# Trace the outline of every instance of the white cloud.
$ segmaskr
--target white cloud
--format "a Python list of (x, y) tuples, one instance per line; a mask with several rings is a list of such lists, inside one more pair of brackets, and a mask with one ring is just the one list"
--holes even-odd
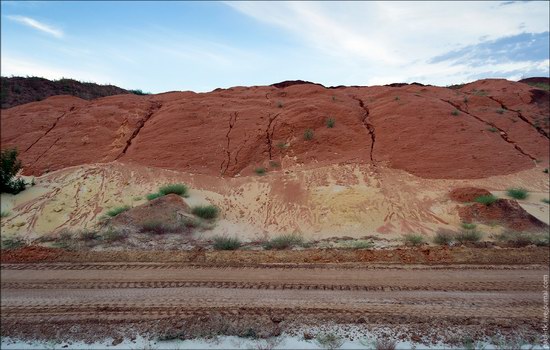
[(14, 15), (12, 16), (7, 16), (7, 18), (11, 20), (22, 24), (53, 36), (57, 38), (62, 38), (64, 35), (63, 31), (59, 29), (38, 21), (32, 18), (24, 16), (18, 16)]
[[(430, 83), (446, 84), (471, 75), (472, 67), (465, 65), (453, 66), (452, 62), (428, 63), (433, 57), (471, 45), (475, 45), (481, 42), (524, 33), (539, 33), (548, 31), (550, 26), (548, 14), (549, 2), (514, 3), (503, 7), (497, 2), (393, 2), (226, 2), (228, 6), (260, 22), (279, 28), (310, 50), (312, 55), (323, 56), (327, 62), (334, 62), (330, 70), (353, 70), (353, 77), (347, 77), (347, 81), (317, 81), (327, 84), (358, 84), (373, 83), (382, 84), (415, 79)], [(515, 62), (513, 68), (502, 62), (490, 62), (474, 67), (476, 72), (496, 72), (519, 67), (541, 67), (540, 61)]]

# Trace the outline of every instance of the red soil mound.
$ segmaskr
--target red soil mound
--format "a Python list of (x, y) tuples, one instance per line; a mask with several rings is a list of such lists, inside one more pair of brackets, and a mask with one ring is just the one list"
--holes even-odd
[(476, 221), (489, 224), (496, 222), (502, 223), (511, 229), (519, 231), (537, 231), (548, 230), (549, 226), (528, 213), (514, 200), (503, 199), (499, 199), (492, 204), (488, 205), (477, 203), (459, 208), (459, 214), (462, 220), (466, 222)]
[(38, 246), (27, 246), (22, 248), (10, 250), (3, 250), (0, 256), (2, 263), (26, 263), (46, 261), (54, 261), (63, 254), (63, 250), (55, 248), (50, 248)]
[(169, 194), (162, 197), (155, 199), (136, 207), (130, 209), (118, 215), (109, 221), (109, 224), (116, 226), (137, 225), (147, 222), (153, 221), (160, 222), (167, 225), (176, 224), (178, 220), (185, 216), (190, 212), (190, 209), (181, 196), (174, 194)]
[(450, 198), (455, 201), (460, 202), (473, 202), (477, 198), (481, 196), (486, 196), (491, 194), (490, 192), (484, 189), (477, 188), (473, 187), (467, 187), (463, 188), (457, 188), (452, 190), (449, 194)]
[[(478, 178), (523, 170), (534, 166), (534, 160), (548, 161), (549, 137), (548, 105), (537, 95), (548, 93), (525, 84), (501, 80), (482, 80), (457, 89), (418, 85), (326, 88), (315, 84), (288, 82), (278, 86), (238, 87), (206, 93), (178, 92), (146, 96), (120, 95), (88, 101), (67, 97), (59, 97), (4, 110), (1, 117), (2, 147), (18, 146), (26, 174), (37, 174), (74, 165), (115, 160), (196, 173), (227, 176), (254, 174), (253, 170), (260, 166), (269, 166), (270, 161), (280, 162), (283, 168), (297, 164), (309, 166), (347, 162), (371, 162), (405, 170), (419, 176), (430, 178)], [(313, 138), (307, 141), (303, 135), (307, 129), (313, 130)], [(328, 128), (326, 122), (330, 117), (335, 120), (334, 128)]]

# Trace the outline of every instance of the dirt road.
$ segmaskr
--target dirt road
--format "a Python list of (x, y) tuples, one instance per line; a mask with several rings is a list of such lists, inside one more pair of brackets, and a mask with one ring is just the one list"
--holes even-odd
[(40, 264), (2, 264), (1, 277), (1, 308), (3, 335), (21, 332), (20, 324), (26, 324), (28, 329), (39, 326), (43, 333), (49, 325), (56, 325), (57, 332), (65, 326), (88, 323), (124, 323), (171, 320), (169, 324), (178, 326), (178, 320), (210, 320), (213, 315), (217, 317), (262, 319), (261, 326), (266, 330), (265, 319), (271, 328), (303, 319), (357, 323), (429, 323), (471, 325), (493, 325), (499, 327), (509, 327), (513, 325), (530, 325), (535, 328), (542, 324), (543, 310), (543, 275), (548, 275), (548, 268), (541, 265), (482, 266), (472, 265), (466, 266), (378, 265), (367, 267), (279, 267), (275, 266), (253, 267), (199, 267), (186, 265), (153, 263), (93, 263), (86, 264), (64, 263)]

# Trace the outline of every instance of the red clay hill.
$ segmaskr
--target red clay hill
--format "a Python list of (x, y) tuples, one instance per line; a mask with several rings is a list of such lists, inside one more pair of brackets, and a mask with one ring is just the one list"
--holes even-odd
[[(477, 178), (514, 172), (535, 166), (536, 162), (547, 163), (549, 158), (549, 91), (526, 83), (495, 79), (487, 79), (452, 88), (407, 84), (393, 84), (388, 86), (327, 88), (321, 85), (302, 81), (285, 82), (269, 86), (235, 87), (206, 93), (178, 92), (141, 96), (128, 94), (101, 98), (89, 101), (71, 96), (57, 96), (3, 110), (1, 117), (1, 148), (17, 147), (24, 166), (24, 173), (36, 175), (70, 166), (88, 163), (119, 161), (196, 173), (229, 176), (253, 174), (255, 168), (268, 165), (270, 161), (285, 165), (302, 164), (307, 167), (336, 163), (364, 162), (401, 169), (425, 178)], [(335, 120), (332, 129), (327, 126), (327, 119)], [(308, 129), (312, 132), (308, 141), (304, 135)]]

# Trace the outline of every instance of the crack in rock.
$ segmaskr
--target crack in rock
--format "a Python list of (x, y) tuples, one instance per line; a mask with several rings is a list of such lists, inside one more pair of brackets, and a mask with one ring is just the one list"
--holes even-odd
[(124, 155), (125, 155), (127, 150), (130, 146), (133, 140), (139, 133), (144, 126), (145, 124), (153, 115), (155, 113), (163, 106), (160, 102), (155, 102), (153, 103), (152, 103), (147, 113), (143, 118), (139, 120), (134, 131), (127, 141), (125, 146), (121, 153), (114, 159), (117, 160)]
[[(273, 135), (275, 130), (276, 122), (275, 122), (280, 113), (275, 114), (272, 118), (270, 114), (268, 117), (269, 120), (268, 125), (266, 131), (266, 141), (268, 149), (269, 159), (270, 160), (272, 160), (272, 149)], [(273, 124), (273, 127), (270, 126)], [(271, 128), (271, 133), (270, 131)]]
[(50, 132), (55, 128), (59, 121), (61, 119), (68, 113), (73, 111), (74, 109), (75, 111), (75, 106), (72, 106), (69, 110), (64, 112), (57, 118), (56, 119), (52, 126), (42, 135), (29, 146), (24, 152), (26, 152), (28, 151), (37, 143)]
[[(227, 133), (226, 132), (227, 145), (225, 150), (227, 155), (227, 165), (225, 158), (222, 162), (220, 166), (221, 175), (223, 176), (225, 174), (229, 167), (231, 161), (230, 142), (230, 134), (237, 121), (238, 116), (238, 112), (232, 112), (234, 113), (230, 114), (229, 121), (229, 127)], [(224, 167), (225, 164), (225, 169)]]
[(502, 101), (495, 98), (491, 96), (485, 96), (488, 98), (500, 104), (501, 108), (505, 110), (511, 111), (517, 113), (518, 117), (523, 121), (535, 129), (542, 135), (549, 139), (550, 139), (550, 136), (546, 133), (544, 129), (531, 123), (527, 118), (523, 116), (519, 110), (514, 110), (507, 107)]
[(441, 99), (441, 101), (446, 103), (452, 106), (463, 113), (468, 115), (483, 123), (492, 127), (499, 130), (499, 134), (502, 139), (508, 143), (512, 144), (519, 152), (528, 157), (532, 160), (536, 162), (536, 158), (531, 155), (523, 150), (517, 143), (510, 139), (508, 135), (505, 131), (494, 124), (466, 111), (466, 110), (462, 109), (459, 104), (454, 103), (448, 100)]
[(364, 126), (368, 131), (371, 137), (370, 159), (373, 163), (374, 161), (373, 154), (375, 143), (375, 131), (374, 126), (370, 123), (368, 119), (370, 112), (368, 108), (361, 99), (355, 96), (351, 96), (354, 100), (358, 101), (360, 107), (364, 110), (364, 114), (361, 120), (361, 121)]

